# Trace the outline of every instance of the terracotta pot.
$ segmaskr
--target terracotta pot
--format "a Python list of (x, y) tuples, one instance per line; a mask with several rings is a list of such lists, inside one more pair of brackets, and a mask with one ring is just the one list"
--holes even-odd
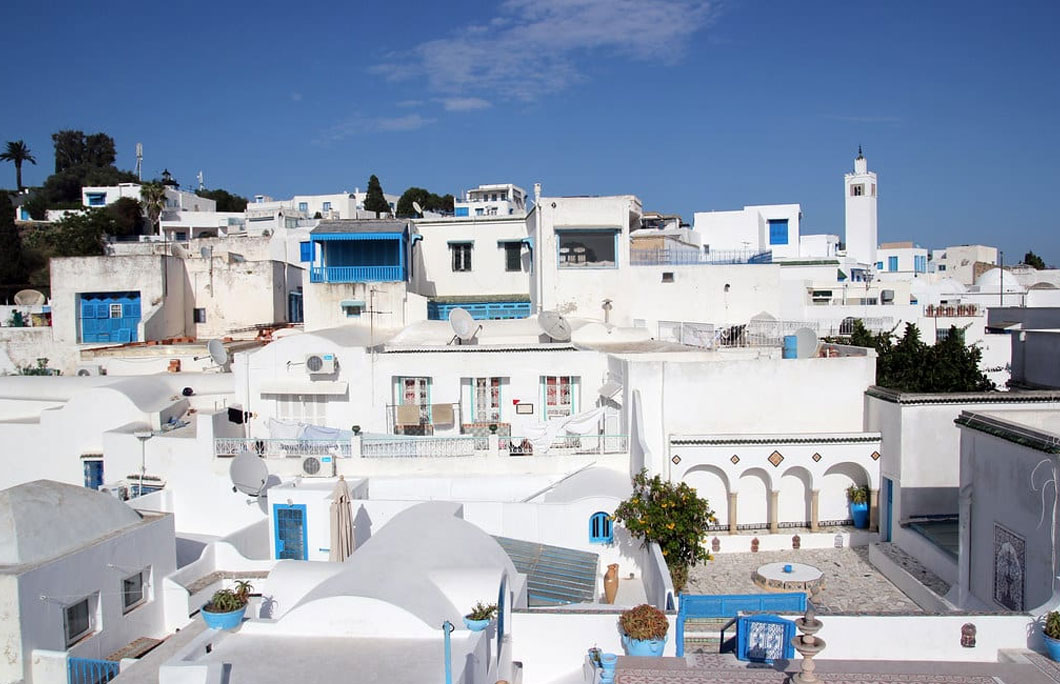
[(614, 603), (618, 588), (618, 564), (610, 564), (604, 578), (604, 590), (606, 603), (610, 604)]

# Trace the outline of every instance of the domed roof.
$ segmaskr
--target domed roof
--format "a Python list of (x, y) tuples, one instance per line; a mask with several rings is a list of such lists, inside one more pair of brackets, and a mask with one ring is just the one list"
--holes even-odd
[(108, 494), (90, 490), (83, 487), (47, 480), (36, 480), (0, 491), (0, 564), (15, 565), (38, 562), (60, 556), (120, 530), (136, 524), (141, 520), (141, 515), (124, 503)]
[(966, 292), (968, 288), (962, 283), (952, 278), (945, 278), (936, 282), (934, 286), (939, 293), (962, 293)]
[(1002, 277), (1004, 292), (1020, 293), (1026, 291), (1013, 274), (1006, 274), (1009, 276), (1003, 278), (1001, 268), (995, 268), (985, 272), (976, 280), (976, 284), (980, 292), (984, 293), (988, 293), (992, 292), (996, 293), (1002, 291)]

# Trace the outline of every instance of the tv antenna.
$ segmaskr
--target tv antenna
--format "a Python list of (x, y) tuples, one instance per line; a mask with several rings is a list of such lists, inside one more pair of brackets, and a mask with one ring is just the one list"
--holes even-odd
[(422, 206), (416, 201), (412, 201), (412, 205), (414, 209), (420, 216), (422, 219), (424, 212)]
[(138, 142), (136, 144), (136, 173), (138, 180), (142, 181), (142, 169), (143, 151), (143, 147), (142, 143)]
[(569, 342), (571, 335), (571, 327), (569, 322), (559, 313), (552, 311), (541, 311), (538, 316), (537, 322), (542, 332), (554, 341), (559, 342)]
[(14, 296), (13, 300), (16, 305), (25, 306), (29, 306), (42, 305), (46, 303), (46, 297), (39, 291), (32, 289), (24, 289), (17, 292)]
[(458, 307), (451, 310), (448, 317), (449, 322), (454, 334), (453, 340), (459, 340), (458, 344), (470, 341), (474, 338), (478, 331), (482, 329), (482, 326), (475, 327), (475, 321), (469, 312), (462, 308)]

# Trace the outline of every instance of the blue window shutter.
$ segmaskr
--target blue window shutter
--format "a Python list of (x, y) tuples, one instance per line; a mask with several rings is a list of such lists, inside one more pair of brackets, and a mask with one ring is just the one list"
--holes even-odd
[(313, 243), (309, 241), (300, 242), (300, 261), (305, 262), (312, 262), (314, 254)]
[(611, 518), (607, 512), (597, 512), (590, 517), (589, 526), (589, 542), (601, 544), (611, 543), (613, 540), (613, 530)]
[(787, 245), (789, 242), (788, 227), (788, 219), (769, 219), (768, 223), (770, 235), (770, 245)]
[(898, 270), (898, 256), (889, 256), (888, 259), (888, 270), (893, 272)]

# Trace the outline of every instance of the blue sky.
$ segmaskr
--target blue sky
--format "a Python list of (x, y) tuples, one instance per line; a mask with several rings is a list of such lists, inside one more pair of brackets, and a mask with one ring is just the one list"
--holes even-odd
[[(962, 243), (997, 244), (1012, 262), (1030, 249), (1060, 266), (1060, 224), (1049, 207), (1058, 194), (1060, 83), (1060, 2), (701, 2), (693, 0), (542, 0), (318, 3), (310, 0), (297, 3), (20, 3), (7, 11), (6, 57), (0, 64), (6, 96), (0, 111), (0, 140), (25, 139), (40, 163), (24, 170), (27, 184), (40, 183), (52, 169), (51, 133), (63, 127), (106, 132), (118, 141), (120, 167), (132, 168), (136, 141), (145, 144), (145, 177), (167, 167), (186, 185), (203, 169), (208, 186), (281, 197), (364, 188), (371, 172), (395, 195), (411, 184), (453, 194), (485, 182), (543, 183), (546, 195), (638, 194), (647, 210), (679, 213), (689, 221), (696, 210), (739, 208), (746, 204), (800, 202), (806, 232), (843, 232), (842, 180), (860, 143), (880, 180), (880, 241), (912, 239), (929, 248)], [(13, 186), (13, 171), (6, 166), (0, 185)]]

